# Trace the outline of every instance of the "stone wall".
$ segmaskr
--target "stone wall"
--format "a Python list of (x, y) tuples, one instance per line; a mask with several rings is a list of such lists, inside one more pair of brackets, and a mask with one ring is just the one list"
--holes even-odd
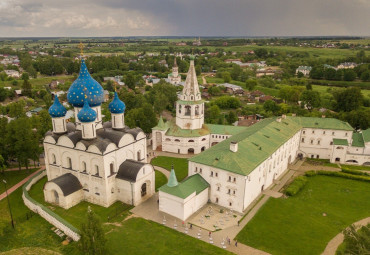
[(75, 241), (78, 241), (80, 238), (79, 231), (73, 226), (58, 215), (53, 212), (48, 208), (40, 204), (29, 196), (28, 192), (32, 186), (34, 184), (46, 175), (46, 171), (42, 171), (36, 175), (24, 184), (22, 197), (25, 204), (29, 209), (37, 213), (47, 221), (54, 226), (64, 232), (64, 233)]

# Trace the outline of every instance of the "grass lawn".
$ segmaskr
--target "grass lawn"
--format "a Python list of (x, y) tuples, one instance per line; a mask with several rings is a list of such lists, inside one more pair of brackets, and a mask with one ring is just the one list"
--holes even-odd
[(0, 172), (0, 178), (1, 182), (0, 189), (0, 194), (4, 192), (5, 192), (5, 186), (3, 182), (1, 181), (5, 179), (7, 182), (7, 189), (11, 188), (13, 186), (31, 174), (39, 169), (40, 168), (33, 168), (33, 169), (17, 171), (5, 171), (2, 175)]
[(361, 170), (370, 171), (370, 166), (363, 166), (353, 165), (341, 164), (341, 166), (345, 166), (343, 167), (353, 170)]
[(9, 196), (12, 212), (15, 224), (15, 230), (11, 229), (10, 219), (7, 201), (6, 199), (0, 200), (0, 252), (23, 247), (38, 247), (47, 249), (67, 254), (70, 254), (71, 249), (75, 249), (75, 244), (64, 246), (60, 243), (64, 240), (51, 231), (52, 225), (35, 213), (28, 221), (25, 214), (32, 212), (24, 205), (21, 195), (22, 195), (22, 188), (18, 189)]
[(29, 195), (38, 202), (47, 206), (57, 214), (77, 228), (80, 228), (81, 222), (85, 220), (85, 216), (89, 205), (91, 209), (92, 209), (99, 218), (101, 222), (114, 221), (114, 222), (122, 220), (130, 213), (128, 211), (133, 207), (130, 205), (124, 204), (121, 202), (115, 202), (114, 204), (107, 208), (84, 201), (78, 204), (67, 210), (50, 204), (45, 202), (43, 192), (43, 187), (47, 180), (45, 177), (33, 185), (29, 192)]
[(153, 159), (152, 158), (151, 164), (155, 166), (159, 166), (164, 168), (170, 171), (171, 170), (171, 166), (173, 163), (174, 168), (177, 178), (178, 181), (180, 181), (187, 177), (188, 173), (188, 162), (186, 158), (178, 158), (163, 156), (159, 156)]
[(161, 172), (157, 170), (155, 170), (155, 190), (158, 191), (158, 187), (159, 188), (165, 184), (167, 183), (167, 177)]
[(183, 255), (204, 254), (233, 254), (215, 246), (191, 237), (172, 229), (154, 222), (145, 220), (141, 218), (132, 218), (123, 222), (121, 227), (112, 226), (111, 231), (106, 235), (107, 241), (108, 239), (107, 245), (111, 254), (128, 254), (132, 255), (159, 254), (179, 254)]
[(330, 164), (330, 160), (326, 159), (320, 159), (310, 158), (306, 158), (306, 162), (304, 162), (304, 165), (315, 165), (326, 166), (330, 167), (339, 168), (338, 165), (339, 164), (331, 163)]
[[(320, 254), (325, 248), (328, 242), (336, 235), (352, 223), (369, 216), (370, 208), (370, 202), (369, 183), (341, 178), (324, 176), (316, 176), (308, 178), (308, 182), (301, 192), (295, 196), (287, 198), (270, 198), (254, 217), (237, 236), (237, 240), (240, 242), (273, 254)], [(328, 216), (323, 216), (324, 212)]]

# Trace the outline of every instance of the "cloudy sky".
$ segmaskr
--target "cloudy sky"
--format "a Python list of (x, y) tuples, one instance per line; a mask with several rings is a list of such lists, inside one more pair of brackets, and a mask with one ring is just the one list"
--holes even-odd
[(304, 36), (315, 35), (370, 35), (370, 0), (0, 0), (0, 37), (77, 36), (155, 36), (178, 35), (201, 36), (293, 36), (300, 35)]

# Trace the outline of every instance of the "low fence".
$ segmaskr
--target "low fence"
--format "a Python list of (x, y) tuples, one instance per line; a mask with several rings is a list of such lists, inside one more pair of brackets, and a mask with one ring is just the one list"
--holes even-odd
[(39, 203), (29, 196), (28, 192), (32, 186), (34, 184), (46, 175), (46, 170), (40, 172), (28, 180), (23, 186), (23, 192), (22, 197), (25, 204), (28, 208), (38, 214), (51, 224), (58, 228), (75, 241), (77, 241), (80, 239), (79, 230), (49, 209), (43, 205)]

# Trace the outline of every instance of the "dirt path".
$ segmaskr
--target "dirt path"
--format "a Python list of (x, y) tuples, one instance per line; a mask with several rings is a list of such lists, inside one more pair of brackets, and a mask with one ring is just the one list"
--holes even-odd
[[(39, 172), (45, 169), (45, 166), (42, 166), (40, 169), (35, 172), (31, 174), (28, 177), (24, 178), (24, 179), (13, 186), (9, 188), (8, 189), (7, 191), (9, 195), (24, 184), (25, 183), (32, 177), (38, 173)], [(4, 193), (0, 194), (0, 201), (6, 197), (6, 192), (2, 192)]]
[[(335, 255), (336, 251), (341, 243), (344, 241), (344, 236), (342, 232), (341, 232), (332, 239), (327, 245), (324, 251), (321, 255)], [(353, 223), (357, 228), (370, 224), (370, 217), (363, 219), (354, 223)]]

